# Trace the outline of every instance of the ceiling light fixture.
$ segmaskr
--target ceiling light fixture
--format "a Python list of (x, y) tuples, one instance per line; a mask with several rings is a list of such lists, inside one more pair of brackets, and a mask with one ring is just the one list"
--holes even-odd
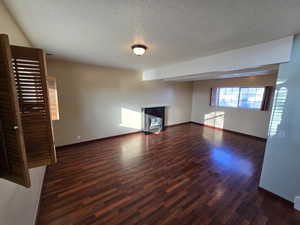
[(138, 56), (140, 56), (144, 55), (145, 51), (146, 53), (147, 47), (144, 45), (137, 44), (135, 45), (134, 45), (131, 47), (134, 54)]

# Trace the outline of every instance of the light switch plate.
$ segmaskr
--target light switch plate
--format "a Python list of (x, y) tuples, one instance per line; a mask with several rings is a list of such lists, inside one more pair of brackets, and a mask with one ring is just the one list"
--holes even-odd
[(296, 196), (298, 197), (295, 197), (294, 203), (294, 207), (295, 209), (300, 211), (300, 196)]

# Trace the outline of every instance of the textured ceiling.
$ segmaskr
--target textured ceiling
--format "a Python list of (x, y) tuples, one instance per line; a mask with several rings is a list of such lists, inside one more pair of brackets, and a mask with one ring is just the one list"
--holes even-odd
[[(27, 35), (33, 45), (44, 49), (58, 58), (93, 64), (145, 70), (169, 64), (175, 63), (221, 52), (277, 39), (300, 32), (300, 0), (183, 0), (70, 0), (4, 0), (7, 6)], [(136, 57), (131, 53), (130, 46), (135, 43), (144, 43), (150, 48), (144, 57)]]

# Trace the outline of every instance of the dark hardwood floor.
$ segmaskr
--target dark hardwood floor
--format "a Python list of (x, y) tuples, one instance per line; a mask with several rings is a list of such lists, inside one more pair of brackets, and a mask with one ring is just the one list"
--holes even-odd
[(258, 189), (258, 184), (264, 152), (265, 143), (255, 139), (193, 124), (186, 124), (170, 128), (158, 135), (151, 135), (135, 134), (101, 141), (63, 148), (58, 151), (59, 163), (47, 169), (41, 200), (39, 220), (39, 225), (70, 225), (99, 224), (110, 225), (141, 224), (190, 225), (194, 224), (207, 225), (300, 225), (300, 213), (296, 211), (286, 202), (276, 198)]

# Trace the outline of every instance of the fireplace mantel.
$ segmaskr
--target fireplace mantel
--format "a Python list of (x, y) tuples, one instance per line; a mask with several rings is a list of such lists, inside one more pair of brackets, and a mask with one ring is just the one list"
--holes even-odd
[(154, 108), (159, 107), (163, 107), (167, 108), (169, 106), (167, 105), (144, 105), (140, 108), (144, 109), (147, 108)]

